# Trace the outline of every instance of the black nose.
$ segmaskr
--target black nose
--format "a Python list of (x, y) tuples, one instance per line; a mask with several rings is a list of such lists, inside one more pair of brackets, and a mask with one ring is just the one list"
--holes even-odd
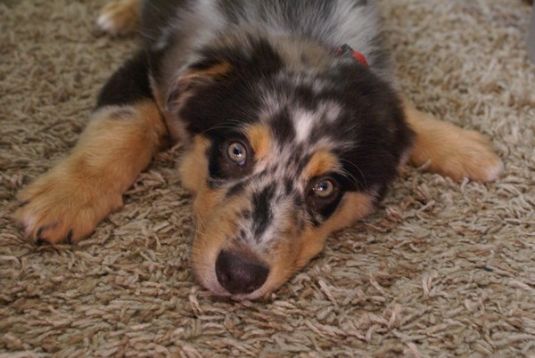
[(216, 275), (219, 282), (230, 294), (242, 294), (251, 293), (263, 285), (266, 280), (269, 273), (269, 269), (256, 261), (228, 251), (222, 250), (216, 261)]

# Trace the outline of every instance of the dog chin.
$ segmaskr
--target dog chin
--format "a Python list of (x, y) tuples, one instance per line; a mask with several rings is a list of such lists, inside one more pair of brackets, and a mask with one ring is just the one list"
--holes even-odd
[(218, 282), (214, 271), (214, 274), (210, 275), (210, 277), (201, 277), (197, 274), (197, 279), (202, 286), (211, 292), (213, 296), (220, 297), (231, 297), (230, 293), (225, 290)]
[(254, 291), (246, 294), (232, 294), (222, 287), (217, 280), (216, 276), (215, 271), (206, 277), (201, 277), (197, 274), (197, 279), (200, 284), (211, 293), (214, 297), (223, 298), (228, 298), (235, 301), (256, 300), (266, 296), (270, 291), (268, 285), (269, 281), (261, 287)]

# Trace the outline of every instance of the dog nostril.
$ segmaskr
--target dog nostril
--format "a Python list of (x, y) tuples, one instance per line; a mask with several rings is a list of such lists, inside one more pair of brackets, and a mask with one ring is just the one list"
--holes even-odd
[(257, 261), (243, 257), (238, 254), (222, 250), (216, 261), (216, 275), (219, 282), (230, 294), (243, 294), (250, 293), (261, 287), (265, 282), (269, 273), (269, 269)]

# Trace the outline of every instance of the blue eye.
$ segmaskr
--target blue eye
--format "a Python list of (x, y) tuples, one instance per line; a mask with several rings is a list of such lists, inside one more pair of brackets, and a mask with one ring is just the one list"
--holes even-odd
[(230, 160), (235, 163), (241, 166), (245, 164), (247, 160), (247, 150), (245, 146), (241, 143), (239, 142), (232, 142), (228, 145), (227, 150), (227, 155)]

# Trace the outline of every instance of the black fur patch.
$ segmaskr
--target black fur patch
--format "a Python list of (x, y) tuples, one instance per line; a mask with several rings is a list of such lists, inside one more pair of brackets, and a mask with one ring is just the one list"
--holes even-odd
[(155, 39), (159, 39), (167, 26), (178, 13), (182, 12), (189, 6), (195, 2), (195, 0), (142, 0), (141, 23), (141, 34), (146, 43), (147, 48), (151, 47)]
[(97, 100), (97, 107), (101, 107), (109, 105), (122, 105), (131, 104), (143, 99), (149, 99), (153, 97), (149, 81), (149, 68), (147, 56), (142, 50), (133, 57), (127, 61), (115, 72), (102, 89)]
[(338, 79), (341, 83), (339, 97), (343, 99), (344, 107), (347, 115), (340, 124), (323, 130), (335, 138), (342, 138), (347, 137), (348, 128), (354, 127), (350, 132), (356, 143), (351, 150), (341, 150), (337, 153), (346, 172), (351, 174), (353, 181), (352, 189), (365, 191), (371, 188), (377, 188), (381, 191), (396, 175), (400, 157), (412, 142), (413, 132), (406, 124), (400, 100), (387, 84), (383, 82), (366, 69), (356, 65), (342, 68), (340, 77), (345, 76), (353, 79), (344, 82), (342, 78)]
[(273, 134), (275, 140), (282, 144), (285, 144), (290, 142), (294, 139), (296, 134), (295, 129), (290, 119), (289, 114), (287, 108), (277, 114), (271, 121), (271, 126)]
[(187, 102), (181, 110), (179, 117), (185, 121), (190, 132), (195, 134), (202, 133), (213, 135), (221, 132), (221, 128), (235, 127), (254, 122), (258, 120), (258, 112), (260, 105), (260, 99), (257, 93), (251, 93), (251, 87), (258, 82), (268, 77), (281, 68), (283, 62), (266, 40), (250, 39), (251, 48), (247, 54), (242, 48), (207, 49), (203, 51), (203, 60), (199, 63), (192, 66), (204, 66), (208, 63), (212, 64), (226, 62), (230, 64), (232, 69), (229, 75), (208, 85), (193, 90), (194, 94)]
[(275, 193), (275, 185), (269, 185), (262, 190), (258, 193), (253, 194), (252, 204), (253, 204), (252, 218), (253, 220), (253, 231), (255, 239), (259, 240), (261, 236), (266, 229), (273, 218), (273, 213), (271, 212), (270, 205)]

